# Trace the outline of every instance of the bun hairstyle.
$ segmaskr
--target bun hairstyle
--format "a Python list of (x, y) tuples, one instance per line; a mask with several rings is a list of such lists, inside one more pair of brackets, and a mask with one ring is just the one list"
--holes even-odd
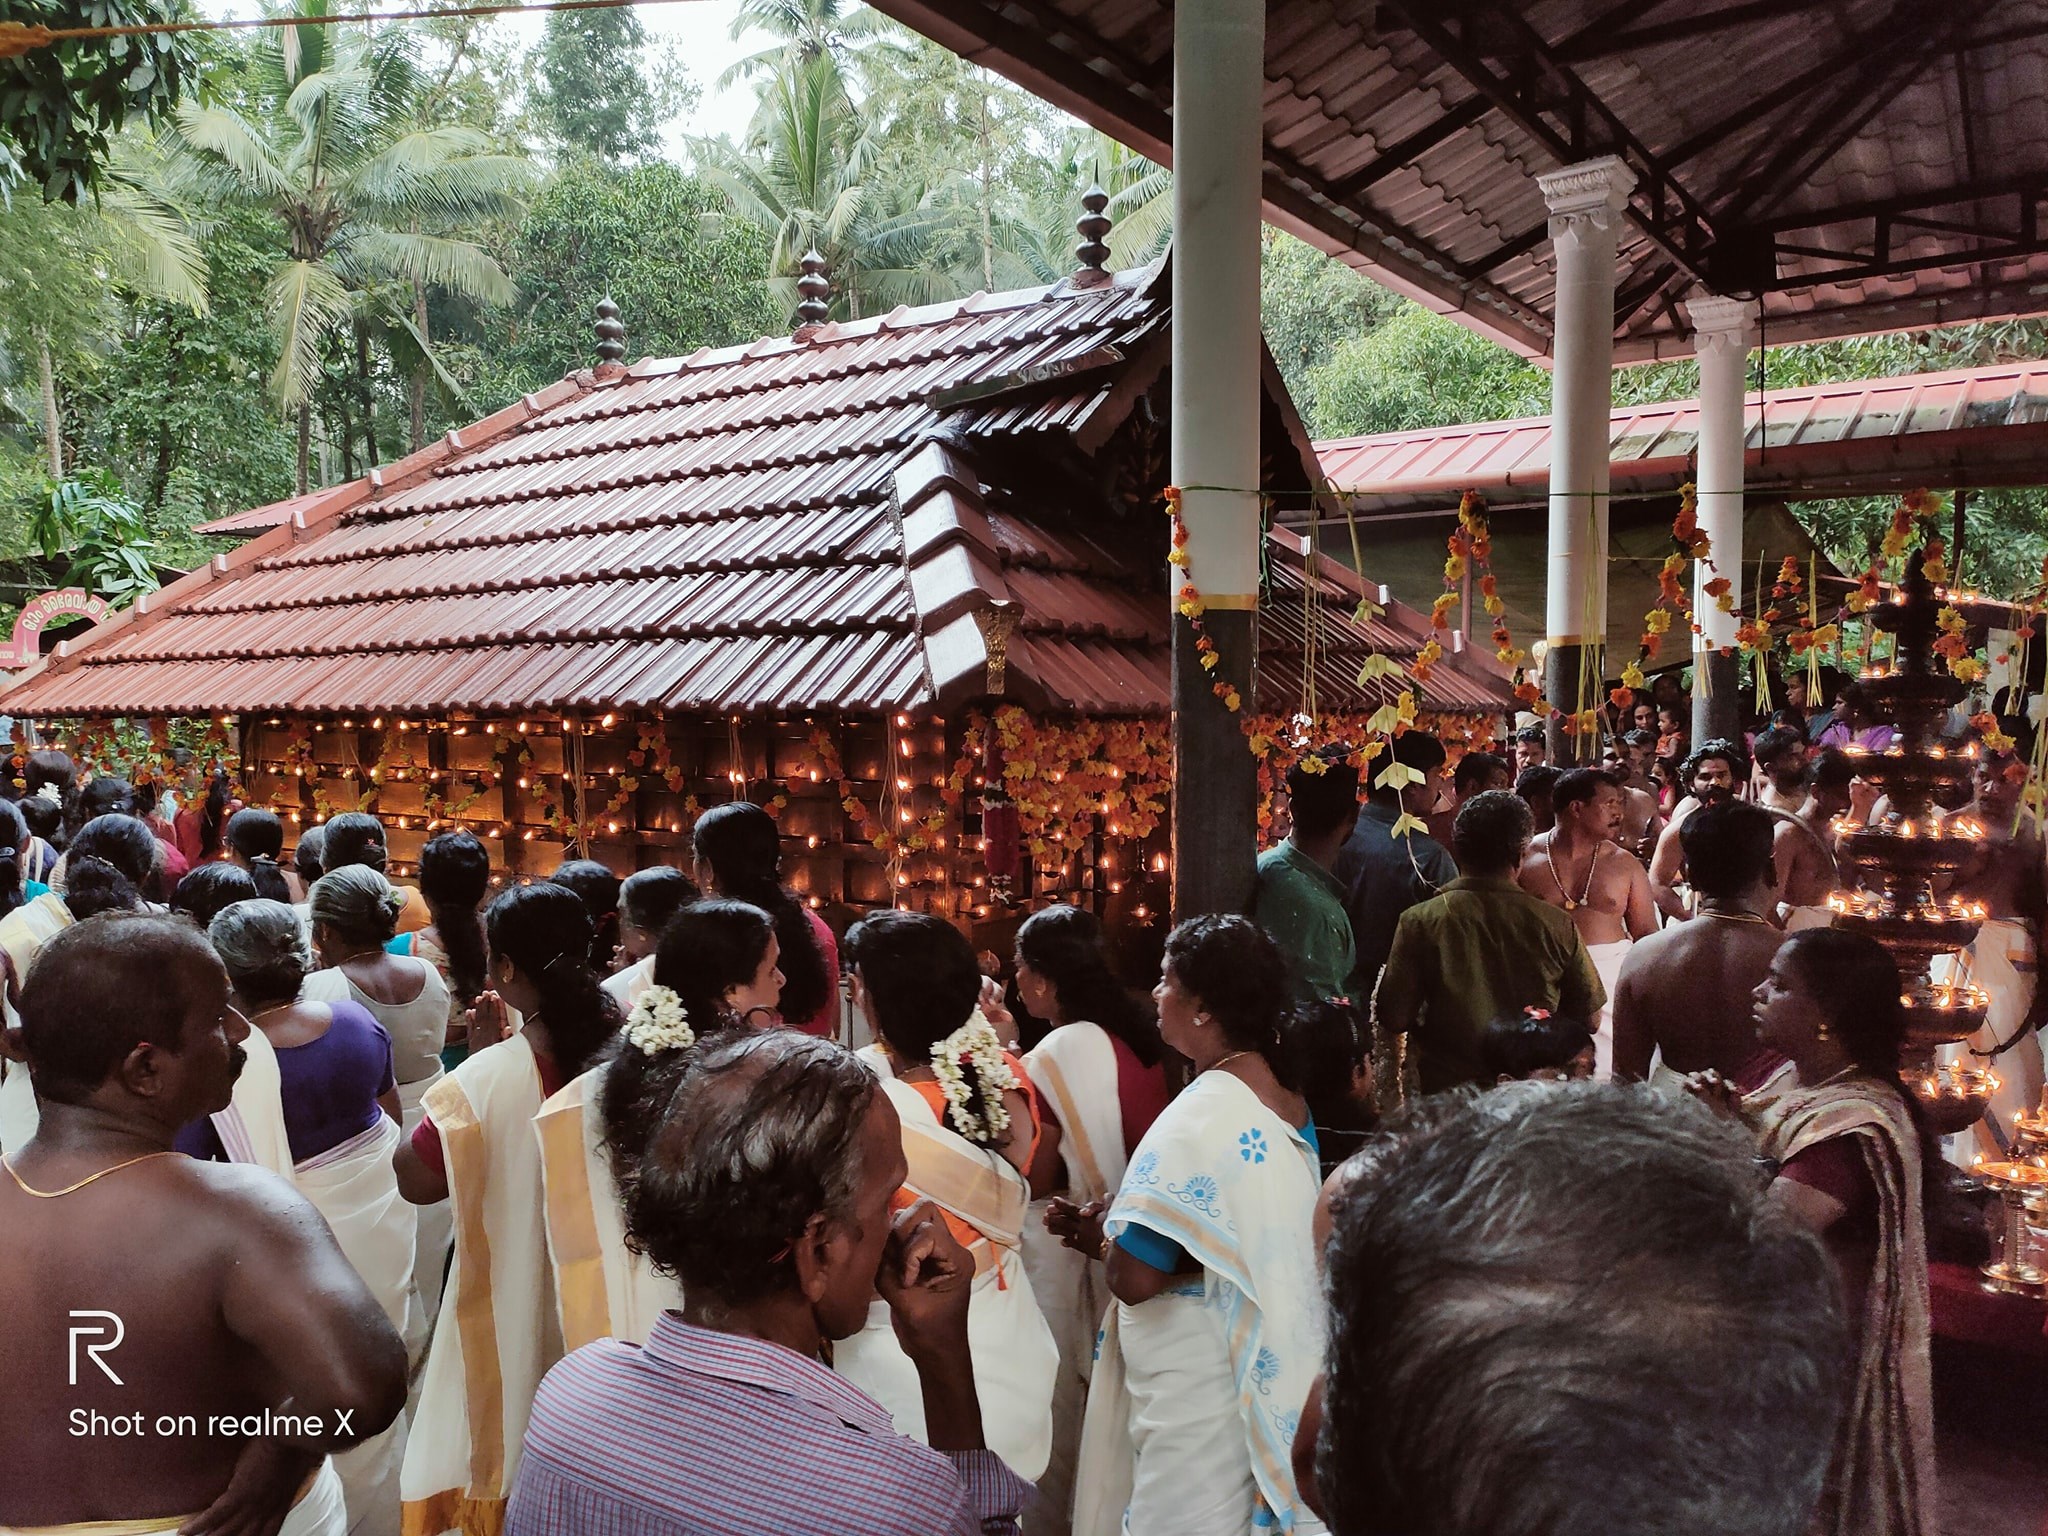
[[(929, 914), (890, 910), (875, 913), (855, 925), (847, 935), (843, 952), (860, 974), (871, 1024), (893, 1055), (915, 1067), (933, 1062), (936, 1047), (962, 1028), (977, 1011), (983, 978), (968, 938), (950, 924)], [(965, 1098), (953, 1101), (947, 1124), (970, 1141), (992, 1146), (1001, 1139), (1002, 1112), (1000, 1091), (1015, 1084), (1007, 1066), (994, 1073), (978, 1062), (962, 1064)]]
[(509, 962), (541, 996), (540, 1016), (564, 1079), (582, 1074), (615, 1037), (623, 1021), (614, 1002), (588, 963), (593, 928), (583, 901), (568, 888), (545, 881), (504, 890), (485, 912), (490, 953)]
[(171, 910), (189, 916), (202, 928), (206, 928), (221, 911), (234, 904), (258, 899), (261, 893), (251, 873), (232, 863), (217, 861), (200, 865), (179, 879), (168, 904)]
[(309, 891), (309, 910), (312, 923), (326, 926), (346, 943), (364, 947), (381, 947), (394, 936), (398, 917), (404, 906), (404, 898), (379, 871), (365, 864), (350, 864), (321, 877)]
[(142, 891), (153, 877), (159, 853), (156, 838), (140, 820), (124, 814), (109, 814), (94, 818), (79, 829), (67, 849), (64, 902), (74, 919), (80, 921), (106, 911), (136, 909), (142, 905)]
[(772, 915), (781, 947), (780, 965), (785, 978), (780, 1009), (786, 1019), (807, 1022), (824, 1009), (838, 982), (827, 974), (824, 957), (808, 915), (799, 899), (780, 883), (781, 840), (775, 820), (762, 807), (743, 800), (716, 806), (702, 814), (694, 825), (692, 838), (695, 854), (709, 866), (717, 895), (753, 904)]
[[(263, 808), (249, 807), (236, 812), (227, 822), (222, 842), (237, 859), (244, 861), (260, 895), (266, 899), (289, 902), (289, 885), (285, 880), (280, 862), (284, 839), (283, 824), (273, 812)], [(209, 815), (213, 804), (210, 790), (208, 802)], [(225, 779), (216, 779), (216, 785), (225, 785)]]
[(759, 969), (776, 930), (769, 914), (744, 902), (716, 899), (682, 908), (664, 929), (654, 960), (652, 984), (672, 991), (696, 1037), (690, 1047), (649, 1052), (629, 1046), (617, 1052), (605, 1071), (601, 1101), (605, 1141), (615, 1180), (623, 1196), (632, 1185), (651, 1136), (662, 1121), (688, 1063), (697, 1050), (712, 1040), (745, 1031), (749, 1026), (724, 1002), (727, 989), (750, 981)]
[(597, 860), (579, 859), (565, 862), (548, 879), (550, 883), (567, 887), (582, 899), (590, 915), (593, 931), (588, 960), (594, 969), (603, 970), (608, 968), (617, 945), (621, 880), (608, 866)]
[[(1187, 992), (1193, 994), (1230, 1049), (1261, 1054), (1283, 1086), (1299, 1091), (1298, 1064), (1290, 1060), (1283, 1036), (1289, 990), (1287, 963), (1271, 938), (1254, 921), (1239, 915), (1206, 915), (1184, 921), (1171, 932), (1165, 945), (1164, 966)], [(1467, 809), (1488, 797), (1483, 795), (1468, 803)]]
[(76, 792), (67, 805), (66, 824), (74, 839), (81, 833), (85, 825), (103, 816), (120, 815), (134, 817), (137, 807), (135, 792), (129, 781), (113, 776), (100, 776), (92, 779)]
[(22, 882), (23, 863), (30, 835), (26, 820), (13, 802), (0, 799), (0, 915), (23, 904), (26, 899)]
[(325, 834), (324, 823), (301, 829), (293, 851), (294, 870), (308, 888), (325, 874), (324, 854)]
[(285, 903), (260, 898), (239, 901), (221, 910), (207, 927), (207, 935), (237, 991), (247, 1002), (263, 1004), (296, 1000), (313, 961), (298, 914)]

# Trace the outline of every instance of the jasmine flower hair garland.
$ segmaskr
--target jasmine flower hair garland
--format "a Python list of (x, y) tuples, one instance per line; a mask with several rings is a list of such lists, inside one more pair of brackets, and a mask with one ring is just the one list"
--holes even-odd
[(648, 987), (635, 1002), (626, 1022), (624, 1039), (650, 1057), (665, 1051), (687, 1049), (696, 1043), (696, 1035), (680, 997), (670, 988), (657, 984)]
[[(979, 1143), (993, 1142), (1012, 1122), (1002, 1094), (1022, 1086), (1005, 1058), (994, 1027), (978, 1006), (959, 1029), (933, 1045), (930, 1065), (948, 1103), (947, 1118), (961, 1135)], [(978, 1087), (982, 1102), (982, 1114), (976, 1115), (968, 1106)], [(967, 1069), (971, 1069), (975, 1080), (972, 1088), (967, 1081)]]

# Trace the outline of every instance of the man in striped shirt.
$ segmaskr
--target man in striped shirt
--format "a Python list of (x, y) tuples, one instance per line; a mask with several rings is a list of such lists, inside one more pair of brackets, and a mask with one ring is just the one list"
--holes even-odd
[[(896, 1113), (861, 1062), (833, 1042), (775, 1030), (707, 1044), (688, 1065), (641, 1163), (627, 1203), (627, 1229), (651, 1260), (683, 1283), (685, 1313), (665, 1312), (643, 1347), (606, 1339), (572, 1353), (548, 1374), (537, 1397), (508, 1517), (507, 1536), (791, 1536), (1007, 1536), (1031, 1488), (984, 1446), (966, 1328), (973, 1264), (928, 1203), (890, 1219), (889, 1202), (908, 1175)], [(879, 1287), (922, 1386), (931, 1446), (898, 1435), (880, 1406), (819, 1361), (829, 1341), (858, 1332)]]

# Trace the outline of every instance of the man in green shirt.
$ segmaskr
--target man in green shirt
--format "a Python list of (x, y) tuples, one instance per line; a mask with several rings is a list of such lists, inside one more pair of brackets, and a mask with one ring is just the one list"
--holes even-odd
[(1424, 1094), (1485, 1080), (1477, 1048), (1481, 1030), (1495, 1018), (1519, 1017), (1527, 1007), (1542, 1007), (1592, 1028), (1606, 995), (1571, 915), (1521, 890), (1516, 877), (1535, 830), (1528, 806), (1516, 794), (1496, 791), (1476, 795), (1459, 810), (1453, 829), (1454, 850), (1462, 875), (1438, 896), (1403, 913), (1376, 996), (1377, 1020), (1386, 1037), (1411, 1036)]
[(1342, 995), (1355, 958), (1352, 929), (1345, 907), (1345, 888), (1332, 869), (1359, 816), (1358, 771), (1347, 756), (1328, 754), (1306, 757), (1289, 771), (1287, 782), (1292, 828), (1288, 838), (1259, 856), (1252, 914), (1287, 957), (1296, 1001), (1310, 1001)]

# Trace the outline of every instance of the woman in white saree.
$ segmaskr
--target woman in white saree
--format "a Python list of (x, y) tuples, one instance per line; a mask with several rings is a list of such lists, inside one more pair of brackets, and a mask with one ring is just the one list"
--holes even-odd
[[(910, 1174), (894, 1203), (899, 1210), (927, 1198), (942, 1209), (949, 1228), (976, 1261), (967, 1328), (987, 1443), (1017, 1475), (1036, 1481), (1051, 1457), (1052, 1401), (1059, 1356), (1019, 1254), (1030, 1191), (1025, 1176), (1039, 1132), (1036, 1105), (1020, 1061), (1002, 1049), (979, 1003), (983, 981), (966, 936), (937, 917), (889, 910), (870, 916), (848, 933), (844, 951), (854, 966), (854, 1007), (864, 1010), (879, 1042), (859, 1052), (898, 1111)], [(898, 1431), (923, 1440), (927, 1435), (920, 1378), (897, 1340), (886, 1304), (877, 1301), (862, 1332), (836, 1345), (833, 1367), (889, 1410)]]
[(1060, 904), (1036, 912), (1019, 927), (1015, 948), (1016, 986), (1025, 1009), (1053, 1027), (1022, 1060), (1043, 1111), (1040, 1145), (1028, 1171), (1034, 1199), (1021, 1241), (1024, 1267), (1059, 1350), (1060, 1366), (1053, 1402), (1053, 1446), (1031, 1519), (1034, 1536), (1064, 1536), (1069, 1527), (1082, 1420), (1095, 1343), (1109, 1299), (1096, 1263), (1063, 1244), (1044, 1224), (1053, 1207), (1107, 1200), (1121, 1182), (1129, 1155), (1168, 1100), (1161, 1041), (1148, 1009), (1121, 984), (1109, 965), (1101, 921), (1086, 909)]
[(1118, 1299), (1100, 1344), (1083, 1436), (1074, 1529), (1088, 1536), (1242, 1536), (1261, 1531), (1321, 1531), (1299, 1494), (1291, 1461), (1291, 1444), (1323, 1351), (1323, 1326), (1311, 1231), (1321, 1174), (1307, 1105), (1278, 1066), (1287, 986), (1284, 961), (1268, 936), (1246, 918), (1210, 916), (1183, 922), (1169, 938), (1156, 998), (1163, 1039), (1191, 1060), (1198, 1075), (1145, 1134), (1107, 1211), (1085, 1206), (1058, 1224), (1071, 1243), (1104, 1258), (1108, 1290)]
[[(327, 1222), (344, 1254), (402, 1337), (418, 1304), (412, 1281), (416, 1224), (414, 1209), (401, 1198), (390, 1160), (402, 1134), (391, 1041), (382, 1026), (354, 1003), (305, 1001), (300, 990), (313, 960), (293, 908), (269, 899), (234, 902), (215, 917), (207, 932), (232, 984), (231, 1000), (273, 1049), (279, 1111), (290, 1145), (293, 1181)], [(395, 1536), (399, 1528), (398, 1472), (407, 1434), (403, 1412), (390, 1427), (333, 1459), (341, 1481), (351, 1536)]]
[(663, 1310), (683, 1306), (680, 1286), (626, 1243), (626, 1204), (649, 1139), (660, 1126), (694, 1049), (709, 1039), (743, 1031), (775, 1011), (782, 985), (776, 929), (769, 914), (747, 903), (714, 899), (677, 910), (660, 935), (649, 982), (632, 1004), (618, 1050), (549, 1097), (534, 1120), (541, 1153), (548, 1252), (565, 1354), (604, 1336), (643, 1343)]

